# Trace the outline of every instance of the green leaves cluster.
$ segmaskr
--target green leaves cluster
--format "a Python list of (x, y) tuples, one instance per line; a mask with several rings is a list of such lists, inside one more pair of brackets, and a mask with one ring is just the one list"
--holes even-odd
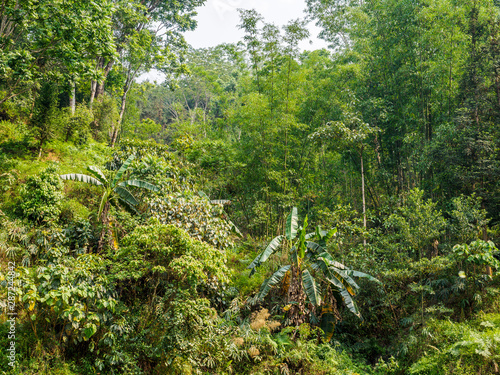
[[(301, 280), (294, 281), (301, 283), (305, 294), (309, 303), (317, 307), (330, 304), (332, 291), (338, 294), (351, 312), (361, 318), (361, 315), (352, 297), (356, 294), (356, 291), (359, 287), (352, 277), (364, 277), (379, 282), (375, 278), (362, 272), (351, 270), (334, 260), (326, 248), (326, 242), (336, 235), (336, 229), (322, 231), (318, 226), (315, 232), (307, 233), (307, 215), (299, 232), (298, 213), (296, 206), (288, 216), (286, 222), (285, 236), (278, 236), (271, 241), (264, 251), (259, 254), (248, 267), (251, 271), (250, 276), (255, 272), (257, 267), (268, 260), (281, 247), (284, 240), (293, 241), (289, 249), (285, 248), (292, 265), (282, 266), (269, 278), (264, 281), (257, 296), (257, 300), (263, 300), (273, 287), (279, 284), (287, 273), (291, 272), (292, 266), (296, 273), (291, 275), (292, 279), (288, 288), (293, 284), (293, 276)], [(289, 299), (288, 303), (298, 303)], [(309, 241), (314, 238), (317, 242)]]
[(132, 193), (127, 188), (131, 186), (146, 189), (152, 191), (159, 191), (156, 186), (145, 181), (132, 179), (125, 179), (128, 170), (135, 156), (131, 154), (121, 166), (119, 170), (112, 176), (108, 180), (102, 170), (95, 166), (89, 166), (88, 170), (93, 176), (81, 174), (69, 174), (61, 175), (60, 178), (64, 180), (70, 180), (88, 183), (102, 187), (104, 191), (99, 205), (98, 216), (100, 218), (108, 202), (117, 200), (134, 209), (139, 203)]
[(55, 166), (50, 166), (39, 174), (28, 178), (21, 190), (21, 201), (20, 206), (24, 216), (34, 223), (47, 223), (55, 221), (58, 218), (61, 211), (61, 205), (63, 198), (63, 185), (57, 174)]

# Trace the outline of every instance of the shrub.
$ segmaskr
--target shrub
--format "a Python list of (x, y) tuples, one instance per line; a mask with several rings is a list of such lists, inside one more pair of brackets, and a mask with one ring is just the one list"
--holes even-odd
[(66, 223), (88, 219), (90, 214), (90, 210), (79, 202), (75, 200), (71, 199), (72, 200), (67, 200), (63, 202), (61, 206), (60, 221)]
[(423, 351), (423, 356), (409, 369), (408, 374), (434, 374), (438, 375), (453, 374), (459, 375), (480, 374), (490, 374), (499, 372), (498, 358), (500, 354), (500, 314), (489, 314), (475, 320), (462, 323), (457, 323), (447, 320), (431, 320), (427, 328), (423, 330), (422, 338), (416, 345), (427, 348)]
[(63, 185), (62, 181), (59, 177), (54, 166), (50, 166), (43, 171), (38, 175), (29, 177), (26, 182), (21, 191), (21, 196), (22, 200), (21, 207), (23, 216), (36, 223), (49, 222), (58, 218), (61, 212), (61, 203), (63, 196)]

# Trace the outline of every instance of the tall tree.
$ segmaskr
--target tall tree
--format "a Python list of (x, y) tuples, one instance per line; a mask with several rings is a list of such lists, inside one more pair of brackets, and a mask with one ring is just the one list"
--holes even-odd
[(112, 4), (107, 0), (99, 2), (81, 2), (72, 0), (38, 1), (34, 2), (5, 0), (0, 7), (0, 104), (21, 94), (37, 88), (40, 82), (48, 79), (63, 81), (73, 80), (76, 75), (89, 77), (94, 74), (93, 61), (97, 58), (111, 58), (115, 55), (111, 24)]

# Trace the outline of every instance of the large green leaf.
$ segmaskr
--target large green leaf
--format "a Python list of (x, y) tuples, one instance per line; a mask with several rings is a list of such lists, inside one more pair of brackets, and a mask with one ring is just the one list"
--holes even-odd
[(286, 237), (288, 240), (292, 240), (296, 237), (297, 233), (298, 225), (298, 211), (296, 207), (293, 207), (291, 212), (288, 216), (286, 222), (285, 233)]
[(330, 265), (334, 267), (342, 270), (346, 270), (347, 268), (346, 266), (334, 260), (331, 255), (328, 252), (324, 251), (326, 252), (319, 253), (317, 256), (318, 260), (320, 258), (324, 258), (326, 263), (327, 262)]
[(269, 293), (270, 289), (281, 281), (286, 273), (290, 270), (291, 266), (287, 265), (282, 267), (277, 271), (269, 278), (265, 280), (261, 286), (260, 290), (258, 294), (257, 299), (260, 300), (264, 299), (267, 294)]
[(231, 220), (227, 219), (227, 220), (231, 227), (231, 231), (233, 232), (241, 238), (243, 237), (243, 235), (239, 229)]
[(350, 295), (347, 290), (344, 289), (339, 291), (347, 308), (355, 315), (362, 319), (361, 313), (359, 311), (355, 302)]
[(250, 276), (251, 276), (255, 273), (255, 269), (261, 265), (263, 263), (278, 249), (284, 237), (281, 235), (272, 240), (263, 252), (258, 255), (247, 268), (248, 269), (252, 269)]
[(132, 186), (146, 189), (151, 191), (158, 192), (159, 188), (156, 186), (148, 182), (140, 180), (128, 180), (118, 184), (118, 186), (124, 187), (127, 186)]
[(302, 274), (302, 280), (305, 292), (310, 302), (314, 305), (319, 306), (321, 303), (321, 299), (319, 291), (315, 281), (313, 277), (308, 270), (304, 270)]
[(310, 254), (313, 256), (316, 256), (322, 253), (325, 253), (326, 251), (322, 246), (314, 242), (310, 241), (306, 241), (305, 243), (306, 247), (310, 250)]
[(340, 294), (341, 294), (343, 300), (347, 308), (355, 315), (362, 319), (360, 312), (359, 312), (355, 303), (351, 295), (340, 281), (335, 278), (328, 278), (327, 276), (327, 280), (335, 286)]
[(358, 289), (359, 288), (352, 278), (349, 277), (344, 274), (339, 270), (333, 267), (328, 267), (327, 271), (324, 272), (325, 276), (330, 279), (332, 280), (336, 280), (342, 285), (342, 289), (346, 289), (353, 297), (356, 293), (356, 289)]
[(327, 241), (333, 237), (337, 232), (337, 228), (336, 227), (332, 229), (325, 234), (327, 235), (323, 235), (325, 240), (326, 241)]
[(370, 275), (359, 271), (353, 270), (344, 270), (345, 274), (356, 277), (366, 278), (371, 281), (376, 282), (380, 284), (382, 284), (379, 280), (374, 277)]
[(349, 286), (355, 289), (359, 289), (359, 287), (357, 283), (350, 276), (345, 273), (346, 272), (330, 265), (329, 270), (336, 278), (337, 278), (342, 281), (345, 286), (349, 290), (348, 286)]
[(133, 206), (137, 205), (139, 203), (133, 195), (126, 189), (123, 187), (119, 186), (114, 189), (114, 190), (119, 196), (119, 197), (125, 201), (129, 204)]
[(101, 183), (106, 184), (108, 182), (103, 172), (98, 167), (94, 166), (91, 166), (87, 167), (87, 170), (93, 174)]
[(134, 214), (139, 215), (140, 213), (134, 206), (130, 204), (126, 201), (120, 197), (118, 199), (120, 202), (125, 208), (127, 210), (132, 214)]
[(333, 336), (334, 331), (337, 320), (336, 316), (333, 313), (333, 309), (329, 306), (323, 308), (324, 313), (323, 311), (321, 318), (320, 328), (323, 330), (324, 334), (324, 338), (325, 342), (330, 342)]
[(60, 178), (64, 180), (70, 180), (88, 183), (96, 185), (103, 185), (100, 181), (93, 177), (83, 174), (78, 174), (72, 173), (74, 174), (70, 174), (60, 175)]
[(306, 240), (316, 237), (316, 232), (311, 232), (307, 234), (306, 234), (305, 238)]
[(134, 160), (135, 156), (136, 155), (132, 154), (127, 159), (122, 165), (116, 174), (112, 182), (112, 187), (115, 187), (117, 183), (121, 178), (122, 176), (128, 169), (133, 160)]

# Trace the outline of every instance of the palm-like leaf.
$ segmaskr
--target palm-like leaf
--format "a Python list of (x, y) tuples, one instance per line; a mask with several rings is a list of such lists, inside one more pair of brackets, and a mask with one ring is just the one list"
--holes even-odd
[(119, 196), (119, 197), (125, 201), (129, 204), (133, 206), (137, 205), (139, 203), (133, 195), (125, 188), (120, 186), (119, 186), (114, 189), (114, 190)]
[(122, 165), (116, 174), (112, 182), (112, 186), (114, 187), (121, 178), (123, 174), (127, 171), (130, 165), (134, 159), (136, 157), (132, 153)]
[(93, 177), (83, 174), (77, 174), (74, 173), (70, 174), (60, 175), (60, 178), (64, 180), (70, 180), (88, 183), (96, 185), (103, 185), (100, 181)]
[(109, 183), (108, 182), (102, 170), (95, 166), (91, 166), (87, 167), (87, 170), (95, 176), (101, 183), (105, 184)]
[(325, 241), (327, 241), (333, 237), (337, 232), (337, 228), (336, 227), (332, 229), (325, 234), (327, 235), (323, 235), (325, 239)]
[[(310, 256), (317, 256), (322, 253), (326, 253), (326, 250), (320, 245), (315, 242), (310, 241), (306, 241), (305, 244), (308, 250), (309, 248), (310, 252), (309, 251)], [(307, 235), (306, 238), (307, 240)]]
[(325, 251), (317, 255), (317, 259), (319, 259), (323, 258), (325, 262), (326, 263), (338, 269), (343, 270), (347, 270), (347, 267), (344, 265), (334, 260), (329, 253)]
[(319, 291), (315, 281), (313, 277), (308, 270), (304, 270), (302, 274), (302, 280), (305, 292), (310, 302), (314, 305), (318, 306), (321, 304), (321, 300)]
[(335, 286), (338, 291), (342, 297), (343, 300), (347, 308), (354, 314), (360, 318), (361, 318), (361, 315), (358, 310), (356, 305), (353, 300), (351, 295), (341, 282), (338, 279), (334, 278), (329, 278), (327, 277), (326, 279)]
[(355, 290), (360, 288), (357, 284), (351, 277), (347, 275), (342, 271), (334, 267), (328, 267), (330, 277), (331, 276), (332, 276), (338, 280), (343, 284), (345, 289), (353, 296), (356, 294)]
[(210, 203), (213, 204), (220, 205), (224, 205), (231, 204), (231, 201), (229, 200), (210, 200)]
[(139, 215), (140, 214), (138, 210), (132, 205), (130, 204), (126, 201), (120, 197), (119, 198), (120, 203), (125, 207), (126, 211), (127, 210), (131, 213)]
[(106, 189), (102, 197), (101, 196), (101, 200), (98, 213), (98, 218), (100, 218), (110, 194), (110, 190), (108, 189)]
[(264, 262), (278, 249), (284, 237), (281, 235), (272, 240), (263, 252), (260, 253), (252, 262), (247, 268), (247, 269), (251, 269), (250, 276), (252, 276), (255, 272), (256, 268), (258, 267)]
[(353, 270), (344, 270), (345, 274), (356, 277), (366, 278), (371, 281), (381, 284), (380, 280), (370, 275), (359, 271)]
[(355, 302), (350, 295), (347, 290), (344, 289), (339, 291), (347, 308), (355, 315), (362, 319), (361, 313), (359, 311)]
[(292, 240), (296, 237), (297, 233), (298, 225), (298, 212), (296, 207), (292, 207), (292, 211), (288, 216), (286, 222), (285, 233), (286, 237), (288, 240)]
[(264, 299), (267, 294), (269, 293), (270, 289), (281, 281), (286, 273), (290, 270), (291, 266), (287, 265), (282, 267), (277, 271), (269, 278), (264, 281), (257, 296), (257, 299), (260, 300)]
[(151, 191), (158, 192), (159, 188), (155, 185), (145, 181), (141, 180), (128, 180), (118, 184), (119, 187), (132, 186), (146, 189)]

